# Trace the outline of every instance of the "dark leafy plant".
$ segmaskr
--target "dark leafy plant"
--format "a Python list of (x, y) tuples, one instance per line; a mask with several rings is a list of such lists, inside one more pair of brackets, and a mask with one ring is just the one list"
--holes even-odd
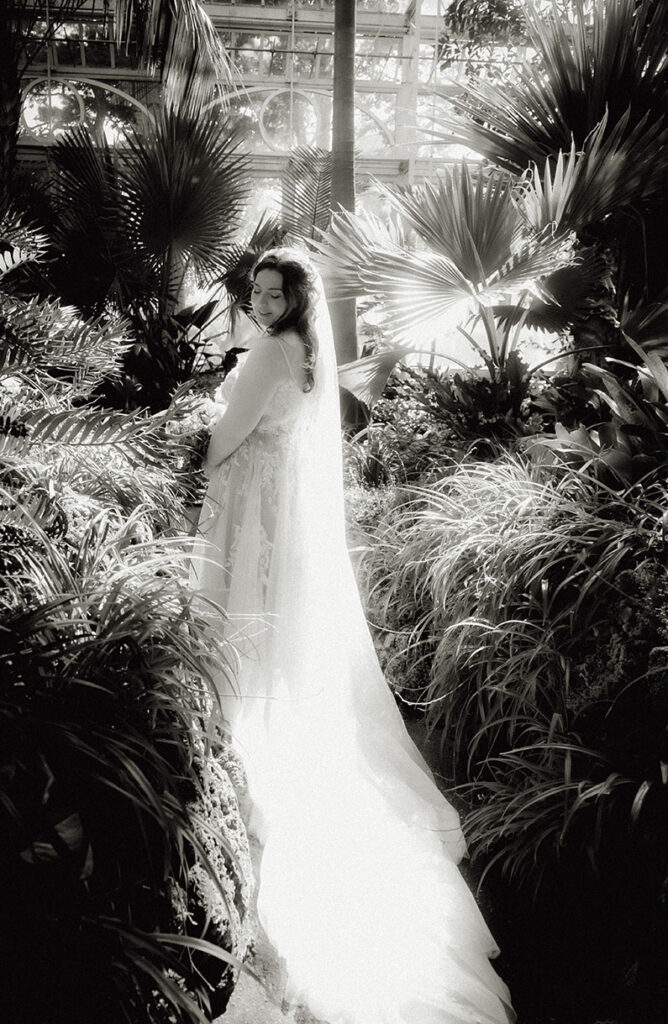
[(117, 367), (125, 342), (118, 325), (81, 320), (54, 301), (29, 301), (2, 294), (0, 462), (0, 859), (3, 871), (2, 928), (2, 1006), (15, 1020), (31, 1024), (70, 1021), (203, 1021), (224, 1011), (246, 945), (250, 868), (243, 829), (220, 742), (206, 728), (220, 686), (232, 685), (228, 647), (220, 642), (213, 608), (196, 608), (189, 589), (180, 486), (165, 451), (164, 418), (108, 412), (85, 405), (96, 382)]
[(566, 464), (596, 476), (611, 487), (622, 490), (634, 484), (647, 483), (655, 478), (664, 479), (668, 465), (668, 370), (658, 351), (645, 350), (627, 336), (628, 345), (640, 361), (640, 366), (629, 363), (610, 365), (616, 370), (584, 364), (576, 375), (556, 380), (536, 401), (536, 407), (554, 415), (556, 422), (556, 436), (540, 438), (528, 448), (533, 458), (558, 464)]
[[(196, 763), (198, 726), (210, 700), (202, 680), (204, 664), (222, 656), (191, 608), (177, 549), (136, 544), (137, 518), (114, 528), (101, 516), (67, 558), (60, 540), (11, 516), (11, 493), (5, 492), (0, 561), (13, 566), (2, 593), (2, 846), (3, 878), (12, 880), (3, 900), (3, 936), (13, 932), (13, 946), (4, 959), (3, 1002), (21, 1019), (60, 1020), (77, 987), (71, 1019), (87, 1020), (99, 998), (101, 1020), (164, 1020), (159, 1004), (163, 999), (188, 1019), (199, 1019), (196, 1007), (223, 1000), (230, 990), (207, 992), (186, 960), (173, 956), (174, 943), (186, 943), (190, 927), (178, 904), (188, 895), (195, 872), (212, 873), (203, 839), (207, 830), (223, 823), (194, 819), (207, 775), (205, 746)], [(226, 939), (232, 949), (239, 938), (239, 913), (225, 908), (229, 889), (210, 910), (227, 930), (203, 925), (189, 949), (195, 954), (199, 938)], [(31, 991), (31, 948), (38, 934), (42, 984)], [(235, 963), (225, 947), (201, 945), (207, 956)], [(237, 875), (239, 909), (244, 907), (243, 874)], [(227, 847), (228, 871), (239, 851)], [(179, 976), (186, 981), (184, 992), (173, 981)]]
[[(379, 643), (404, 700), (420, 706), (441, 738), (445, 772), (454, 774), (470, 804), (465, 826), (472, 851), (491, 877), (500, 872), (508, 884), (510, 927), (521, 929), (553, 963), (536, 963), (541, 981), (534, 994), (544, 1011), (561, 1005), (566, 1016), (580, 1006), (603, 1006), (613, 990), (620, 1001), (618, 979), (634, 960), (649, 972), (641, 919), (659, 922), (665, 835), (660, 767), (668, 706), (666, 646), (665, 478), (624, 490), (609, 490), (596, 479), (565, 468), (548, 473), (513, 457), (501, 461), (453, 467), (438, 485), (415, 492), (391, 508), (367, 557), (370, 618), (380, 627)], [(586, 927), (604, 954), (599, 969), (587, 961), (584, 937), (574, 957), (572, 927)], [(604, 909), (614, 896), (628, 911), (626, 934)], [(555, 992), (555, 977), (571, 970), (570, 984)], [(660, 999), (658, 979), (653, 978), (651, 999)], [(643, 1000), (642, 987), (633, 989), (634, 1004)], [(641, 886), (635, 876), (640, 864), (646, 874)], [(550, 920), (551, 944), (541, 937)], [(585, 956), (587, 971), (577, 966), (577, 956)]]
[(650, 126), (663, 117), (666, 85), (665, 50), (665, 9), (650, 2), (633, 3), (628, 0), (610, 0), (590, 7), (582, 0), (574, 0), (570, 17), (554, 3), (551, 12), (532, 4), (524, 6), (529, 45), (537, 54), (536, 60), (523, 62), (501, 91), (494, 84), (478, 80), (461, 84), (460, 95), (448, 98), (463, 117), (449, 124), (447, 135), (482, 153), (496, 165), (520, 172), (533, 162), (540, 163), (570, 148), (572, 138), (578, 148), (606, 116), (610, 133), (630, 109), (629, 134), (646, 119)]
[(146, 405), (155, 412), (168, 404), (174, 389), (191, 375), (206, 351), (205, 332), (220, 313), (214, 300), (189, 308), (181, 302), (186, 272), (210, 282), (228, 267), (227, 256), (247, 192), (246, 159), (237, 151), (242, 138), (230, 120), (194, 115), (185, 101), (181, 107), (162, 107), (149, 122), (128, 136), (126, 148), (113, 152), (82, 128), (60, 141), (52, 151), (55, 173), (47, 212), (41, 211), (56, 259), (50, 262), (43, 287), (94, 316), (115, 308), (126, 317), (131, 344), (125, 354), (123, 378), (105, 383), (105, 399), (128, 409)]

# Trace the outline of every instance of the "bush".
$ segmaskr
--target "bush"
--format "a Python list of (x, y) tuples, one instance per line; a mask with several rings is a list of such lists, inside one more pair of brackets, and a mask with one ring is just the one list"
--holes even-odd
[(119, 321), (84, 321), (57, 302), (25, 300), (0, 292), (0, 862), (2, 869), (2, 1007), (16, 1024), (98, 1021), (103, 1024), (200, 1020), (202, 1011), (222, 1013), (236, 978), (236, 960), (246, 951), (251, 872), (246, 838), (227, 771), (229, 755), (204, 735), (215, 697), (213, 670), (219, 675), (231, 657), (206, 615), (195, 609), (188, 586), (188, 541), (173, 528), (183, 514), (179, 482), (164, 451), (164, 418), (110, 412), (90, 404), (97, 382), (117, 369), (126, 339)]
[(349, 443), (348, 462), (351, 473), (364, 484), (376, 486), (388, 483), (412, 483), (436, 478), (468, 456), (485, 460), (497, 456), (501, 445), (538, 434), (547, 426), (546, 403), (541, 401), (543, 392), (548, 388), (548, 379), (538, 374), (532, 374), (514, 351), (501, 367), (490, 365), (460, 373), (417, 367), (400, 366), (393, 371), (380, 399), (373, 404), (369, 425)]
[[(525, 971), (533, 948), (545, 958), (535, 969), (534, 1003), (561, 1007), (566, 1019), (575, 1020), (608, 1000), (621, 1004), (620, 977), (644, 977), (624, 994), (629, 1004), (660, 998), (657, 977), (649, 979), (649, 948), (641, 921), (659, 935), (661, 885), (666, 872), (665, 798), (659, 774), (668, 709), (668, 577), (664, 512), (667, 495), (663, 485), (618, 492), (585, 475), (562, 469), (549, 473), (514, 456), (492, 463), (463, 464), (433, 487), (415, 491), (411, 499), (391, 510), (367, 561), (371, 618), (393, 634), (399, 647), (389, 659), (390, 675), (404, 697), (424, 707), (430, 727), (439, 731), (445, 770), (459, 782), (470, 807), (464, 825), (472, 854), (510, 891), (507, 913), (520, 938), (510, 938)], [(571, 983), (559, 992), (566, 971)], [(381, 635), (381, 654), (388, 648)]]

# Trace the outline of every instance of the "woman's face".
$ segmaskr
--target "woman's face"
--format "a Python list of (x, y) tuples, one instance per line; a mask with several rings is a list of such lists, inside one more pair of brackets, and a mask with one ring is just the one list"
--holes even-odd
[(251, 303), (254, 314), (260, 324), (265, 327), (270, 327), (284, 315), (288, 307), (288, 303), (283, 291), (283, 276), (279, 271), (268, 268), (263, 268), (255, 276), (252, 289)]

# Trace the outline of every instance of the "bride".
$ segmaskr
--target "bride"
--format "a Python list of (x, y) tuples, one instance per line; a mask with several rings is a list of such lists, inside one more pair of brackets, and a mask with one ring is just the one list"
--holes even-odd
[(336, 363), (329, 319), (319, 280), (305, 256), (295, 248), (270, 250), (257, 261), (252, 274), (252, 309), (263, 332), (240, 369), (225, 411), (213, 431), (206, 462), (210, 480), (200, 519), (193, 561), (195, 585), (205, 597), (226, 610), (227, 630), (241, 656), (236, 693), (220, 684), (224, 714), (246, 768), (253, 807), (251, 826), (263, 846), (258, 885), (258, 915), (266, 934), (287, 966), (287, 998), (332, 1024), (507, 1024), (515, 1019), (507, 989), (488, 961), (499, 951), (456, 864), (467, 853), (457, 814), (439, 791), (424, 760), (409, 737), (375, 655), (346, 548)]

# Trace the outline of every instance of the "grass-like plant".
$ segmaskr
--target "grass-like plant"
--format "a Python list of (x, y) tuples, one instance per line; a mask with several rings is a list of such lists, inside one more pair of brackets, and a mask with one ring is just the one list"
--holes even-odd
[[(665, 836), (665, 801), (660, 772), (668, 708), (668, 575), (666, 571), (665, 486), (660, 479), (619, 492), (593, 477), (563, 467), (547, 471), (523, 458), (506, 456), (495, 462), (459, 465), (435, 485), (411, 491), (389, 511), (367, 556), (370, 613), (394, 683), (402, 675), (410, 681), (399, 697), (425, 711), (429, 727), (439, 735), (445, 775), (459, 784), (469, 848), (485, 878), (504, 881), (499, 899), (510, 922), (508, 942), (523, 966), (531, 956), (524, 943), (542, 952), (531, 961), (541, 979), (530, 998), (546, 1007), (566, 1006), (563, 1018), (617, 992), (625, 971), (644, 972), (650, 963), (640, 920), (655, 931), (659, 919)], [(635, 998), (644, 986), (658, 1000), (657, 978), (639, 983)], [(547, 989), (567, 971), (572, 977), (562, 991)], [(518, 974), (517, 987), (524, 993), (534, 985)], [(610, 914), (613, 897), (620, 911)]]
[(453, 766), (470, 779), (488, 777), (491, 756), (533, 743), (537, 734), (561, 736), (573, 720), (572, 710), (582, 699), (574, 666), (582, 640), (601, 627), (619, 593), (619, 580), (653, 551), (652, 544), (660, 539), (661, 492), (619, 494), (586, 477), (570, 472), (549, 473), (516, 456), (496, 462), (460, 465), (436, 485), (413, 492), (413, 499), (394, 509), (370, 559), (369, 576), (395, 621), (411, 623), (405, 641), (417, 658), (426, 653), (431, 661), (430, 683), (413, 698), (426, 706), (431, 728), (438, 728)]
[[(208, 752), (198, 734), (211, 703), (205, 664), (224, 663), (220, 648), (191, 608), (183, 568), (184, 554), (159, 543), (137, 544), (134, 520), (116, 522), (102, 516), (91, 524), (74, 552), (31, 520), (4, 491), (0, 549), (3, 571), (0, 723), (2, 756), (3, 935), (13, 934), (13, 943), (3, 960), (3, 1000), (16, 1020), (88, 1020), (94, 1011), (98, 1020), (161, 1020), (163, 1002), (195, 1021), (210, 997), (214, 1005), (221, 995), (202, 987), (193, 965), (175, 955), (182, 943), (188, 948), (189, 918), (183, 914), (197, 870), (214, 877), (204, 841), (209, 830), (224, 828), (221, 820), (196, 820), (196, 806), (204, 807)], [(231, 891), (220, 888), (214, 928), (202, 917), (189, 948), (233, 963), (246, 882), (241, 868), (236, 877), (238, 908), (225, 906)], [(224, 831), (217, 846), (229, 873), (240, 852), (226, 845)], [(32, 946), (40, 966), (41, 984), (31, 990)], [(220, 948), (202, 942), (216, 938)]]

